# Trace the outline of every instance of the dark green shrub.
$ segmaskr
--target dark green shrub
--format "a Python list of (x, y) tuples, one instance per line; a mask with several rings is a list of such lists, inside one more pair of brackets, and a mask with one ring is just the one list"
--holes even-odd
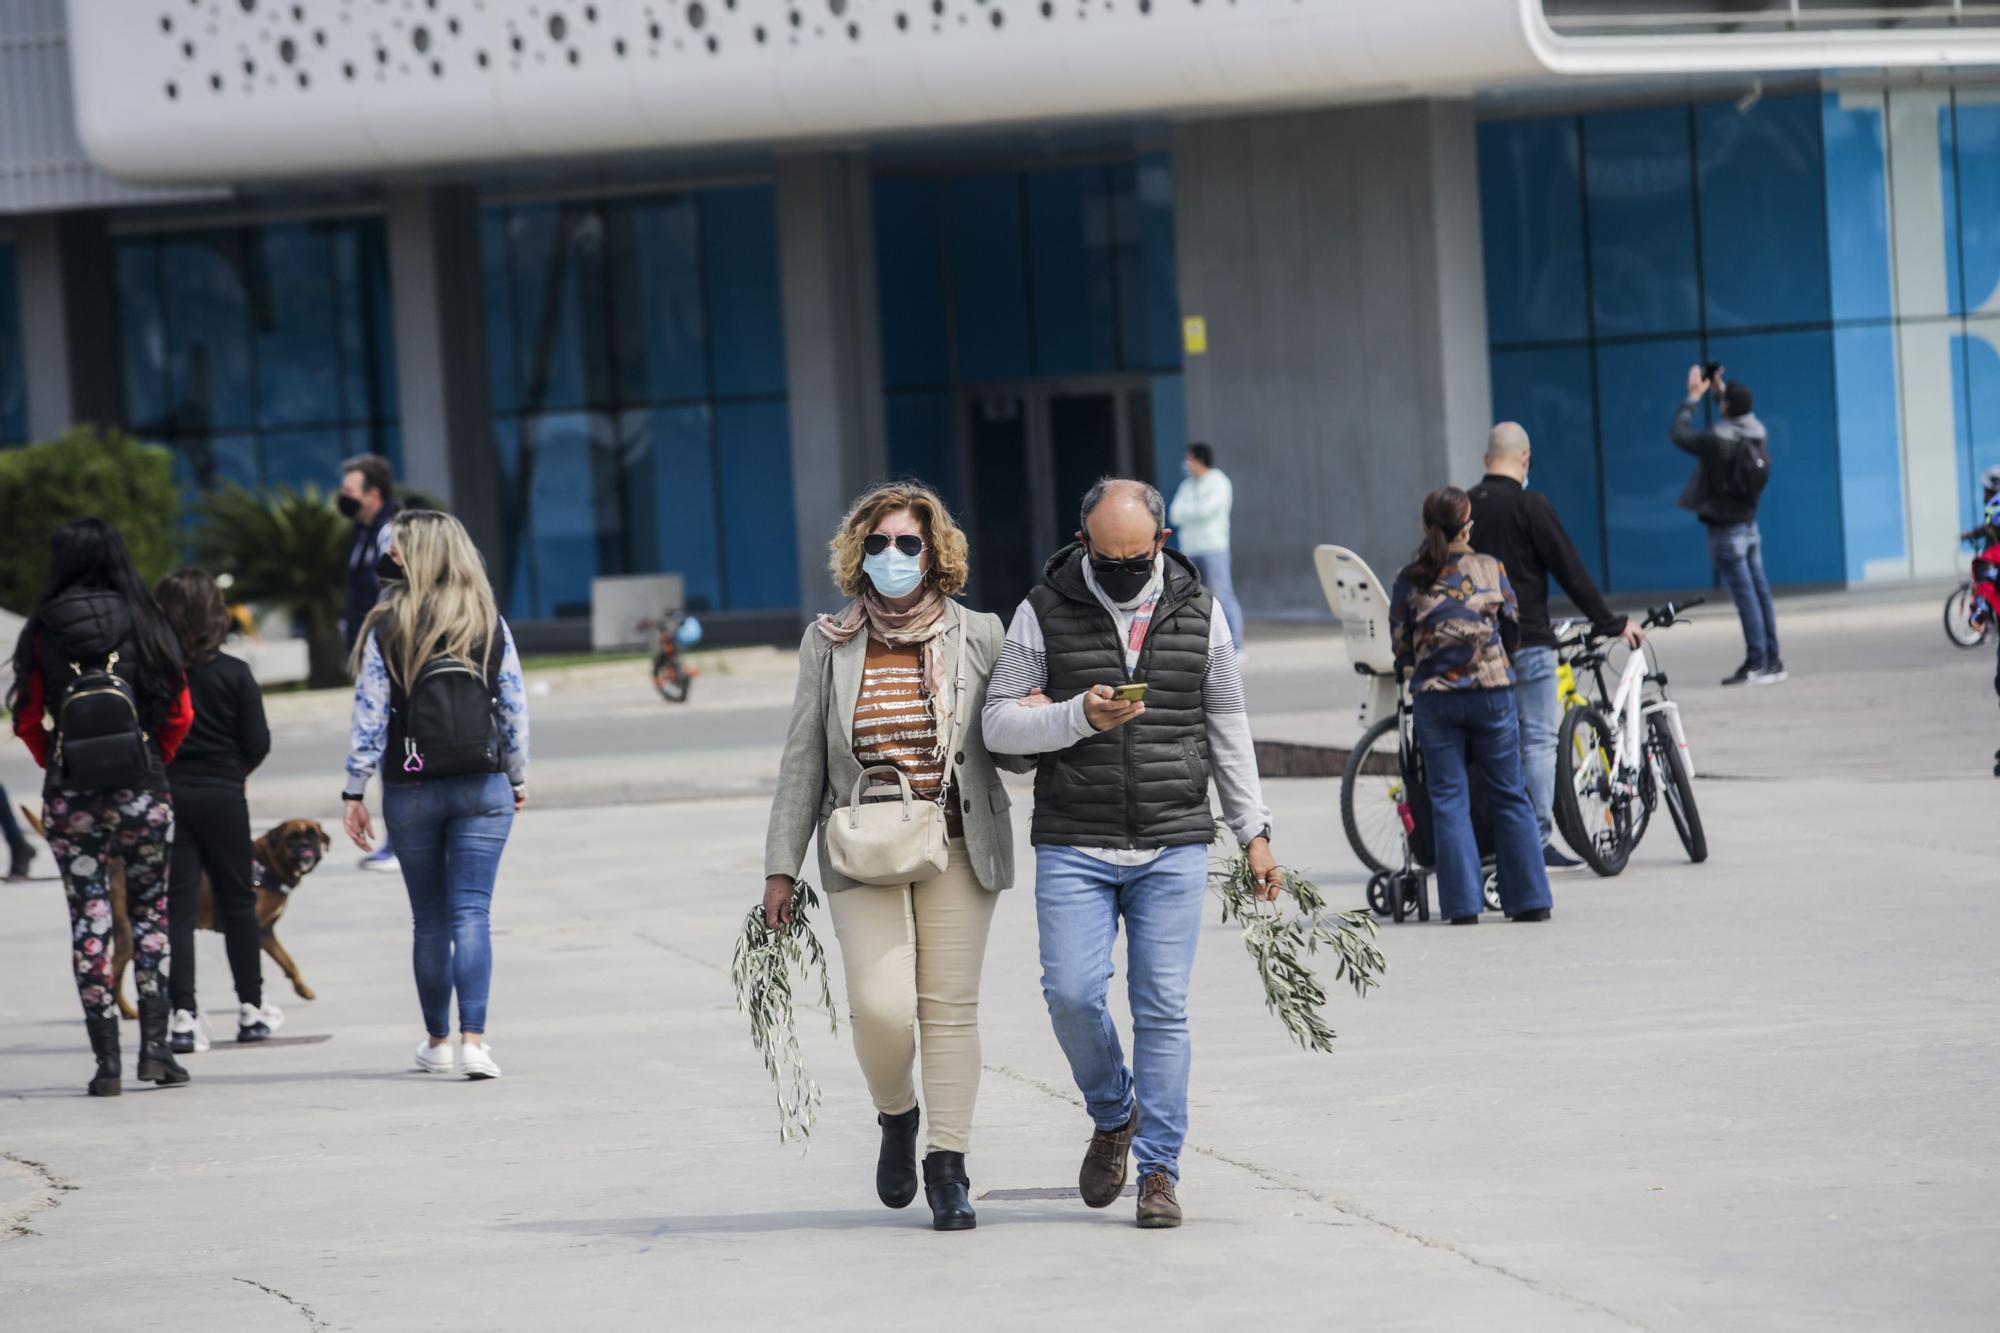
[(40, 593), (46, 574), (49, 534), (70, 519), (97, 516), (116, 526), (127, 543), (142, 576), (150, 583), (176, 564), (176, 530), (181, 501), (167, 448), (143, 444), (120, 431), (79, 424), (57, 440), (0, 450), (0, 606), (27, 615)]
[(338, 622), (344, 610), (346, 561), (354, 536), (353, 525), (334, 510), (330, 493), (309, 484), (302, 492), (285, 489), (253, 493), (233, 484), (208, 493), (199, 504), (194, 540), (197, 562), (219, 577), (230, 575), (229, 600), (285, 610), (308, 642), (309, 684), (316, 688), (340, 685), (345, 679)]

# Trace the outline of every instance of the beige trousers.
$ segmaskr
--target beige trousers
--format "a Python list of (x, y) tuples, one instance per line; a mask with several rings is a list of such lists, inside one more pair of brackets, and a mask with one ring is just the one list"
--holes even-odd
[(857, 886), (829, 895), (831, 914), (843, 961), (855, 1050), (877, 1110), (887, 1115), (903, 1114), (917, 1104), (912, 1068), (920, 1043), (929, 1150), (967, 1152), (981, 1068), (977, 1018), (981, 968), (997, 893), (980, 887), (961, 839), (951, 840), (949, 868), (932, 879), (904, 886)]

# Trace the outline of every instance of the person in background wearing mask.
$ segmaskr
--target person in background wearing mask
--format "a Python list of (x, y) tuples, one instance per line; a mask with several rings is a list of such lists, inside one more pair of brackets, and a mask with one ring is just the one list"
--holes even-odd
[[(389, 555), (392, 521), (399, 510), (388, 460), (378, 455), (364, 454), (347, 459), (341, 466), (341, 480), (335, 507), (355, 525), (355, 535), (347, 563), (345, 611), (341, 624), (345, 654), (353, 657), (360, 628), (379, 598), (383, 579), (398, 577)], [(394, 874), (399, 868), (386, 828), (380, 846), (360, 860), (361, 869)]]
[[(981, 709), (1004, 634), (996, 616), (968, 610), (952, 599), (969, 580), (966, 538), (935, 491), (908, 480), (876, 487), (855, 501), (830, 543), (832, 580), (851, 600), (837, 615), (821, 617), (803, 636), (795, 700), (767, 832), (763, 905), (767, 924), (790, 921), (793, 886), (807, 843), (819, 833), (819, 867), (842, 957), (855, 1050), (875, 1106), (881, 1137), (875, 1180), (878, 1197), (889, 1208), (907, 1207), (919, 1188), (915, 1150), (921, 1117), (912, 1067), (919, 1051), (929, 1120), (922, 1178), (936, 1231), (971, 1230), (977, 1223), (965, 1164), (982, 1064), (977, 1024), (981, 968), (998, 893), (1013, 883), (1013, 847), (1008, 797), (982, 738)], [(943, 802), (947, 820), (949, 866), (934, 877), (907, 884), (857, 884), (834, 871), (822, 830), (837, 807), (846, 805), (864, 769), (887, 765), (901, 770), (916, 798)]]
[(1197, 442), (1189, 446), (1183, 463), (1186, 476), (1177, 489), (1167, 515), (1178, 536), (1179, 549), (1193, 562), (1206, 589), (1222, 609), (1237, 653), (1241, 655), (1245, 649), (1243, 617), (1232, 580), (1230, 523), (1234, 489), (1228, 476), (1214, 466), (1214, 451), (1207, 443)]
[(1519, 645), (1512, 654), (1520, 729), (1521, 764), (1541, 836), (1546, 868), (1569, 868), (1580, 864), (1554, 846), (1552, 812), (1560, 707), (1557, 688), (1556, 640), (1549, 614), (1549, 581), (1552, 576), (1603, 637), (1622, 637), (1629, 647), (1638, 648), (1644, 632), (1627, 618), (1615, 615), (1604, 601), (1547, 495), (1526, 489), (1531, 462), (1530, 438), (1518, 423), (1501, 422), (1492, 429), (1484, 459), (1486, 475), (1471, 492), (1473, 551), (1499, 559), (1518, 600)]
[[(1166, 548), (1166, 507), (1158, 491), (1140, 481), (1105, 478), (1085, 493), (1077, 541), (1056, 553), (1010, 624), (984, 711), (985, 742), (994, 753), (1039, 756), (1031, 837), (1036, 849), (1036, 903), (1045, 1001), (1094, 1129), (1079, 1174), (1080, 1195), (1089, 1207), (1109, 1207), (1122, 1193), (1135, 1147), (1139, 1169), (1138, 1226), (1149, 1229), (1180, 1226), (1179, 1160), (1187, 1129), (1190, 1052), (1187, 1000), (1206, 893), (1209, 845), (1217, 835), (1209, 791), (1211, 778), (1264, 901), (1276, 899), (1283, 881), (1270, 847), (1270, 813), (1262, 798), (1238, 661), (1229, 632), (1190, 559)], [(1106, 1000), (1121, 917), (1126, 931), (1134, 1056), (1129, 1068)], [(1120, 699), (1118, 687), (1145, 686), (1144, 699)]]

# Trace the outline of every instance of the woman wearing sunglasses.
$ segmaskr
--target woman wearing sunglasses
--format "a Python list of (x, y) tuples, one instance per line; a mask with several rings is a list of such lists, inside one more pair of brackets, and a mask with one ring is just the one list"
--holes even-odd
[[(856, 1053), (876, 1108), (881, 1137), (875, 1188), (885, 1206), (905, 1208), (918, 1192), (916, 1144), (922, 1118), (912, 1064), (921, 1048), (923, 1099), (929, 1110), (922, 1178), (936, 1230), (969, 1230), (976, 1224), (965, 1163), (981, 1064), (977, 1020), (980, 973), (997, 892), (1013, 882), (1010, 800), (981, 738), (979, 718), (1004, 629), (996, 616), (967, 610), (952, 598), (968, 584), (967, 541), (937, 494), (918, 482), (876, 486), (855, 502), (830, 543), (832, 580), (852, 601), (805, 631), (796, 696), (767, 833), (764, 915), (774, 927), (791, 918), (793, 886), (808, 841), (819, 833), (819, 872), (840, 946)], [(831, 814), (849, 804), (865, 768), (899, 772), (915, 799), (943, 804), (949, 866), (907, 883), (860, 883), (835, 871), (824, 830)]]

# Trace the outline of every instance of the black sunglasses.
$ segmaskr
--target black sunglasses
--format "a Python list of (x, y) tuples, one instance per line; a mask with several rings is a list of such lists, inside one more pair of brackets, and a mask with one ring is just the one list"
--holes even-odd
[(866, 555), (875, 556), (885, 552), (893, 540), (897, 550), (905, 556), (914, 558), (920, 555), (925, 547), (922, 537), (910, 534), (898, 535), (892, 539), (888, 534), (872, 533), (864, 537), (862, 545)]
[(1144, 556), (1119, 559), (1112, 559), (1101, 556), (1087, 546), (1086, 551), (1094, 568), (1109, 571), (1121, 571), (1133, 574), (1148, 573), (1152, 571), (1156, 555), (1151, 554)]

